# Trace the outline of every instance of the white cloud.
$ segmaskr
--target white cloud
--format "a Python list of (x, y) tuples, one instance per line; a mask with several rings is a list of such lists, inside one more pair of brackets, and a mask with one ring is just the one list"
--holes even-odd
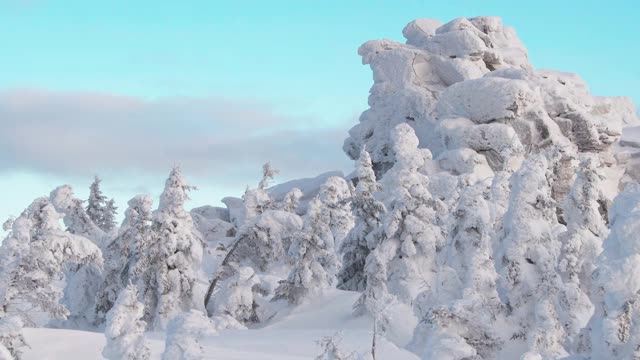
[(213, 98), (165, 98), (152, 101), (137, 98), (97, 93), (63, 93), (38, 90), (13, 90), (0, 93), (0, 169), (45, 172), (58, 175), (85, 176), (104, 172), (137, 171), (150, 174), (165, 174), (173, 164), (180, 164), (186, 172), (198, 177), (217, 178), (216, 182), (227, 185), (242, 183), (259, 176), (260, 164), (269, 159), (288, 178), (313, 175), (324, 171), (348, 167), (350, 163), (340, 148), (352, 119), (345, 122), (344, 128), (324, 128), (316, 119), (292, 117), (276, 113), (269, 105), (256, 101)]

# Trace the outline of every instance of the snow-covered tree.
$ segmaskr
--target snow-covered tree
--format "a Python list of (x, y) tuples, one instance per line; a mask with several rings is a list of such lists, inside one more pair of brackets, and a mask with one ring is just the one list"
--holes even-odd
[(277, 206), (271, 196), (267, 193), (266, 189), (270, 182), (279, 171), (273, 168), (269, 162), (268, 162), (263, 165), (263, 176), (257, 188), (253, 189), (248, 187), (243, 195), (244, 215), (244, 220), (250, 220), (266, 211), (266, 210), (273, 209)]
[(281, 210), (268, 210), (260, 215), (249, 220), (240, 228), (227, 253), (212, 278), (205, 299), (207, 310), (210, 315), (221, 316), (231, 316), (237, 321), (241, 323), (255, 322), (259, 320), (256, 316), (256, 301), (259, 296), (265, 297), (260, 288), (255, 271), (268, 272), (274, 269), (280, 268), (291, 261), (285, 252), (303, 227), (303, 220), (296, 214)]
[(2, 228), (4, 232), (10, 231), (14, 221), (15, 221), (15, 217), (13, 216), (9, 216), (5, 222), (3, 223)]
[(294, 238), (289, 250), (289, 255), (293, 260), (294, 264), (287, 279), (282, 281), (276, 292), (275, 299), (286, 299), (293, 304), (299, 304), (311, 293), (315, 293), (333, 285), (337, 269), (337, 258), (331, 246), (332, 235), (330, 227), (330, 219), (326, 210), (323, 206), (323, 202), (316, 198), (308, 204), (307, 213), (304, 220), (304, 227)]
[(28, 346), (22, 332), (23, 323), (19, 316), (7, 316), (0, 319), (0, 359), (5, 360), (20, 360), (22, 353), (21, 348)]
[(317, 345), (322, 349), (322, 353), (314, 358), (316, 360), (355, 360), (356, 358), (355, 353), (345, 353), (340, 347), (342, 339), (341, 335), (338, 333), (331, 336), (326, 336), (317, 341)]
[(242, 266), (237, 269), (233, 269), (230, 276), (220, 283), (220, 289), (216, 294), (211, 307), (216, 311), (211, 315), (216, 316), (230, 316), (242, 324), (253, 323), (260, 321), (256, 312), (257, 308), (255, 291), (259, 281), (256, 274), (252, 268), (247, 266)]
[(147, 360), (150, 356), (150, 352), (145, 343), (144, 336), (144, 332), (146, 324), (141, 320), (144, 314), (143, 304), (138, 301), (138, 294), (136, 286), (131, 284), (121, 291), (114, 305), (107, 315), (105, 334), (107, 341), (102, 353), (105, 358), (111, 360)]
[(44, 312), (54, 319), (65, 319), (69, 314), (69, 310), (60, 302), (63, 292), (60, 281), (65, 279), (64, 267), (69, 264), (87, 264), (102, 265), (102, 257), (99, 248), (86, 238), (63, 231), (59, 224), (60, 216), (47, 198), (38, 198), (19, 216), (13, 224), (11, 233), (2, 243), (0, 250), (0, 257), (4, 259), (0, 265), (0, 273), (2, 277), (0, 284), (0, 307), (4, 313), (18, 312), (26, 322), (32, 323), (29, 313), (31, 308)]
[[(71, 313), (66, 320), (56, 324), (56, 326), (89, 328), (95, 321), (95, 297), (100, 288), (102, 280), (102, 270), (94, 264), (71, 264), (65, 268), (66, 276), (66, 287), (62, 301)], [(50, 195), (50, 201), (59, 213), (63, 214), (63, 221), (70, 233), (81, 236), (90, 240), (103, 250), (108, 241), (108, 236), (90, 218), (83, 207), (83, 201), (75, 197), (72, 187), (68, 185), (62, 185), (53, 190)]]
[(165, 345), (165, 350), (162, 356), (162, 360), (199, 360), (203, 359), (203, 350), (201, 341), (207, 337), (218, 335), (214, 325), (202, 312), (195, 310), (190, 311), (178, 314), (168, 323)]
[(203, 252), (203, 244), (202, 237), (194, 225), (191, 215), (184, 208), (184, 202), (189, 199), (187, 192), (195, 188), (186, 183), (179, 168), (175, 167), (171, 172), (166, 182), (164, 190), (160, 197), (159, 207), (153, 214), (152, 228), (154, 237), (149, 248), (149, 271), (155, 275), (155, 280), (145, 284), (145, 288), (139, 291), (146, 293), (155, 288), (156, 300), (151, 302), (157, 304), (153, 312), (154, 316), (153, 323), (156, 328), (164, 328), (167, 321), (177, 313), (195, 308), (197, 301), (194, 297), (194, 287), (197, 279)]
[(332, 176), (325, 181), (320, 188), (319, 198), (323, 206), (323, 211), (327, 212), (327, 216), (329, 219), (329, 225), (332, 235), (328, 246), (333, 249), (339, 249), (343, 240), (347, 234), (354, 226), (354, 219), (351, 210), (351, 201), (352, 195), (350, 186), (344, 178)]
[[(392, 168), (387, 172), (382, 180), (386, 212), (383, 219), (383, 235), (377, 245), (367, 257), (365, 266), (366, 288), (356, 306), (356, 313), (365, 311), (371, 314), (394, 303), (409, 306), (420, 292), (431, 287), (436, 269), (436, 258), (444, 243), (443, 230), (437, 226), (438, 216), (445, 216), (436, 212), (436, 202), (429, 192), (429, 178), (419, 171), (431, 158), (428, 150), (418, 148), (418, 140), (412, 128), (405, 124), (400, 124), (394, 130), (392, 136), (396, 161)], [(381, 323), (384, 328), (389, 319), (385, 319)]]
[(273, 266), (286, 261), (286, 253), (293, 239), (302, 226), (302, 219), (297, 215), (286, 211), (278, 210), (269, 210), (249, 220), (239, 229), (236, 237), (236, 241), (240, 241), (237, 258), (249, 261), (257, 270), (266, 271)]
[(640, 359), (640, 285), (637, 274), (640, 270), (640, 249), (638, 238), (640, 231), (640, 184), (630, 182), (614, 200), (609, 212), (610, 232), (603, 244), (604, 250), (597, 260), (593, 280), (592, 298), (594, 299), (595, 311), (587, 329), (591, 342), (591, 359), (609, 359), (613, 360), (632, 359)]
[(279, 172), (280, 171), (274, 168), (273, 167), (270, 162), (266, 162), (263, 166), (263, 176), (259, 184), (258, 189), (263, 190), (265, 190), (269, 185), (269, 183)]
[(379, 191), (380, 187), (376, 180), (369, 154), (364, 148), (360, 154), (357, 168), (358, 182), (354, 196), (351, 203), (355, 217), (355, 225), (347, 235), (339, 250), (342, 255), (342, 266), (338, 276), (338, 287), (345, 290), (362, 291), (366, 288), (366, 277), (364, 272), (365, 260), (371, 250), (377, 246), (382, 235), (381, 227), (382, 217), (385, 211), (384, 204), (375, 198), (374, 194)]
[[(136, 284), (140, 281), (145, 283), (150, 281), (149, 265), (145, 261), (150, 260), (145, 257), (147, 250), (151, 245), (152, 237), (151, 227), (152, 215), (151, 211), (152, 199), (147, 195), (137, 195), (128, 202), (129, 206), (125, 213), (125, 218), (120, 228), (119, 233), (106, 248), (104, 256), (105, 260), (103, 281), (100, 290), (96, 296), (96, 314), (98, 323), (102, 323), (105, 315), (111, 308), (115, 302), (120, 291), (130, 282)], [(148, 299), (148, 294), (143, 294), (142, 298)]]
[(556, 221), (556, 203), (551, 195), (552, 175), (547, 157), (543, 154), (536, 154), (529, 157), (511, 179), (511, 193), (508, 209), (504, 217), (504, 225), (500, 251), (497, 256), (499, 273), (501, 277), (500, 292), (505, 295), (503, 300), (510, 311), (510, 321), (513, 326), (512, 341), (524, 341), (528, 356), (538, 356), (544, 359), (556, 359), (567, 354), (564, 345), (566, 333), (562, 321), (563, 309), (559, 301), (559, 294), (563, 289), (563, 283), (557, 268), (561, 245), (554, 232)]
[(90, 192), (89, 197), (87, 201), (86, 211), (89, 216), (93, 222), (97, 224), (101, 223), (104, 213), (106, 205), (107, 197), (103, 195), (103, 194), (100, 188), (101, 179), (95, 175), (94, 180), (90, 186)]
[(116, 216), (118, 207), (115, 204), (115, 199), (109, 199), (106, 204), (105, 211), (102, 224), (102, 229), (108, 233), (114, 230), (116, 226), (116, 222), (115, 217)]
[(504, 342), (495, 330), (497, 321), (503, 313), (496, 287), (497, 276), (493, 259), (491, 217), (490, 206), (486, 200), (489, 190), (482, 184), (467, 186), (461, 195), (456, 208), (452, 213), (453, 219), (446, 248), (442, 250), (445, 256), (442, 266), (453, 270), (454, 277), (449, 271), (440, 271), (444, 276), (439, 277), (433, 287), (420, 295), (416, 301), (415, 310), (421, 321), (415, 330), (412, 342), (410, 346), (413, 351), (421, 355), (423, 359), (443, 359), (458, 360), (475, 358), (482, 359), (493, 359)]
[(115, 216), (117, 208), (113, 200), (107, 200), (107, 198), (102, 192), (100, 188), (101, 179), (97, 176), (95, 176), (94, 181), (90, 186), (90, 194), (87, 201), (86, 212), (90, 219), (105, 232), (109, 232), (115, 227)]
[(578, 340), (576, 336), (589, 320), (593, 312), (593, 305), (590, 299), (591, 285), (591, 275), (595, 269), (596, 258), (602, 250), (602, 243), (608, 232), (606, 221), (604, 217), (606, 199), (601, 190), (601, 181), (605, 178), (598, 168), (599, 163), (597, 157), (588, 154), (581, 162), (578, 172), (572, 187), (563, 204), (563, 214), (567, 229), (559, 236), (562, 243), (559, 263), (559, 267), (565, 286), (561, 295), (567, 314), (564, 326), (572, 343)]
[(297, 188), (293, 188), (286, 194), (281, 203), (279, 208), (287, 212), (296, 213), (300, 204), (300, 200), (304, 195), (301, 190)]
[(50, 199), (51, 203), (59, 213), (63, 214), (63, 221), (68, 232), (84, 237), (92, 241), (98, 246), (102, 248), (106, 245), (108, 236), (105, 233), (91, 218), (83, 207), (83, 201), (75, 197), (72, 187), (69, 185), (62, 185), (53, 190), (50, 194)]
[(273, 199), (268, 195), (266, 191), (259, 189), (247, 189), (243, 197), (243, 202), (245, 210), (245, 220), (250, 220), (261, 214), (268, 209), (272, 208), (273, 204)]
[(273, 200), (265, 190), (260, 188), (256, 189), (247, 188), (242, 198), (244, 207), (244, 220), (248, 221), (260, 215), (266, 211), (273, 208), (274, 204)]

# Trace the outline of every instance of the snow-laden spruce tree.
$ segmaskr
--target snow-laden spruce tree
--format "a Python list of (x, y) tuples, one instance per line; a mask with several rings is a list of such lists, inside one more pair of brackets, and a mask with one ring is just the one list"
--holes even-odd
[(96, 176), (91, 184), (89, 188), (89, 198), (87, 201), (87, 205), (86, 209), (88, 217), (101, 229), (107, 233), (114, 229), (115, 225), (115, 217), (117, 208), (113, 199), (107, 201), (107, 197), (102, 192), (100, 188), (100, 184), (103, 180)]
[(373, 196), (381, 189), (375, 177), (370, 156), (366, 149), (362, 149), (357, 165), (358, 184), (351, 203), (355, 219), (355, 225), (347, 235), (339, 250), (342, 255), (342, 266), (338, 275), (338, 287), (345, 290), (362, 291), (366, 288), (366, 277), (364, 271), (365, 261), (371, 250), (377, 246), (382, 235), (381, 227), (382, 217), (385, 211), (384, 204)]
[[(66, 286), (62, 302), (70, 312), (68, 319), (55, 325), (63, 327), (88, 328), (95, 322), (95, 294), (100, 291), (100, 285), (102, 281), (102, 269), (93, 264), (72, 264), (66, 267)], [(62, 185), (53, 190), (50, 195), (50, 201), (59, 213), (63, 214), (63, 220), (68, 232), (84, 237), (92, 241), (103, 251), (110, 237), (92, 221), (83, 207), (83, 201), (75, 197), (72, 187), (68, 185)]]
[(592, 287), (591, 276), (595, 268), (596, 259), (602, 250), (602, 243), (608, 232), (605, 216), (607, 201), (601, 190), (601, 183), (604, 177), (600, 170), (597, 155), (587, 154), (581, 162), (572, 187), (563, 204), (563, 214), (566, 224), (566, 231), (559, 235), (562, 245), (559, 262), (559, 269), (565, 285), (561, 295), (567, 314), (564, 325), (571, 342), (576, 346), (577, 336), (582, 328), (587, 324), (593, 312), (593, 305), (590, 299), (590, 294)]
[(343, 240), (347, 234), (354, 226), (354, 220), (351, 209), (351, 204), (352, 192), (350, 186), (344, 178), (333, 176), (327, 179), (320, 187), (319, 198), (329, 219), (329, 225), (332, 235), (328, 246), (332, 249), (339, 249)]
[(69, 185), (62, 185), (53, 190), (50, 194), (50, 199), (51, 203), (59, 213), (63, 214), (62, 218), (67, 230), (71, 233), (84, 237), (92, 241), (98, 246), (102, 248), (108, 241), (108, 237), (102, 229), (93, 221), (84, 208), (83, 201), (74, 196), (73, 188)]
[(293, 238), (302, 226), (302, 221), (301, 217), (294, 213), (288, 211), (269, 209), (262, 213), (246, 220), (244, 224), (239, 228), (233, 243), (238, 245), (233, 255), (235, 262), (248, 261), (256, 270), (267, 271), (273, 267), (287, 261), (287, 249), (289, 248)]
[(511, 192), (508, 209), (504, 217), (503, 233), (497, 258), (500, 280), (500, 292), (505, 295), (503, 300), (510, 311), (509, 320), (513, 327), (511, 341), (521, 341), (527, 356), (550, 360), (568, 355), (564, 347), (566, 331), (563, 325), (563, 308), (560, 303), (559, 295), (563, 290), (563, 283), (557, 268), (561, 248), (561, 244), (554, 232), (557, 223), (556, 212), (556, 203), (551, 195), (553, 176), (547, 157), (543, 154), (532, 154), (511, 178)]
[(257, 272), (268, 272), (275, 268), (280, 268), (289, 261), (286, 252), (294, 236), (302, 227), (302, 219), (296, 212), (303, 194), (298, 188), (292, 188), (281, 202), (276, 203), (265, 189), (277, 171), (267, 162), (263, 167), (263, 177), (257, 189), (247, 189), (243, 198), (244, 219), (235, 225), (239, 228), (223, 260), (213, 275), (205, 297), (205, 306), (208, 314), (218, 322), (221, 328), (228, 326), (235, 328), (244, 327), (244, 324), (260, 321), (258, 313), (258, 301), (271, 295), (268, 291), (262, 288)]
[(114, 305), (107, 314), (105, 334), (107, 342), (101, 354), (106, 358), (110, 360), (147, 360), (150, 356), (150, 352), (145, 343), (144, 332), (146, 325), (142, 319), (144, 313), (143, 304), (138, 301), (138, 292), (135, 285), (130, 284), (121, 291)]
[(258, 216), (267, 210), (272, 209), (274, 206), (273, 200), (265, 190), (260, 188), (256, 189), (247, 188), (243, 196), (242, 197), (244, 209), (244, 221), (248, 221)]
[(315, 360), (356, 360), (356, 354), (352, 352), (353, 353), (345, 353), (341, 348), (341, 344), (342, 338), (340, 333), (337, 333), (332, 336), (323, 336), (320, 340), (316, 341), (317, 345), (321, 348), (322, 352), (321, 354), (315, 357)]
[(629, 183), (622, 192), (618, 194), (609, 210), (610, 232), (603, 244), (603, 252), (597, 259), (595, 272), (593, 274), (592, 296), (594, 300), (595, 311), (587, 329), (591, 342), (591, 359), (609, 359), (613, 360), (640, 359), (640, 282), (637, 274), (640, 270), (640, 249), (638, 238), (640, 231), (640, 185), (636, 183)]
[(159, 208), (152, 214), (152, 224), (153, 238), (149, 252), (149, 271), (155, 275), (155, 280), (145, 284), (145, 288), (139, 290), (143, 293), (155, 290), (155, 300), (151, 302), (156, 304), (154, 311), (153, 325), (157, 328), (164, 328), (167, 322), (177, 313), (200, 306), (194, 298), (194, 287), (197, 279), (203, 252), (203, 244), (202, 237), (194, 225), (191, 215), (184, 208), (185, 201), (189, 199), (188, 192), (195, 188), (186, 183), (179, 168), (175, 167), (171, 172), (165, 184), (165, 188), (160, 197)]
[(102, 217), (103, 217), (106, 206), (107, 197), (103, 195), (100, 186), (101, 179), (96, 175), (94, 178), (94, 180), (90, 186), (90, 192), (89, 197), (87, 201), (86, 211), (89, 216), (93, 222), (97, 224), (101, 223)]
[(97, 176), (95, 176), (94, 181), (90, 186), (90, 193), (87, 202), (86, 211), (90, 219), (104, 231), (109, 232), (115, 228), (115, 216), (117, 208), (113, 200), (107, 200), (107, 197), (102, 192), (100, 188), (101, 179)]
[(316, 198), (309, 202), (303, 228), (294, 238), (289, 250), (289, 255), (293, 261), (293, 266), (287, 279), (282, 281), (276, 291), (275, 299), (287, 299), (290, 304), (299, 304), (310, 294), (316, 293), (334, 284), (337, 267), (337, 258), (330, 243), (333, 237), (331, 230), (329, 213), (320, 199)]
[(467, 186), (462, 192), (456, 207), (452, 213), (452, 223), (446, 247), (443, 249), (444, 257), (442, 266), (450, 271), (440, 271), (433, 286), (417, 297), (415, 309), (421, 321), (416, 328), (410, 348), (424, 359), (444, 359), (451, 360), (474, 359), (494, 359), (504, 342), (495, 331), (498, 319), (503, 318), (503, 311), (496, 287), (497, 275), (493, 258), (491, 216), (490, 206), (487, 200), (489, 190), (483, 183)]
[(164, 352), (162, 356), (162, 360), (199, 360), (203, 359), (204, 351), (200, 342), (207, 337), (218, 335), (212, 321), (201, 312), (196, 310), (191, 310), (179, 314), (172, 319), (168, 324)]
[(240, 324), (254, 323), (260, 321), (256, 312), (257, 307), (255, 290), (259, 283), (258, 277), (253, 268), (246, 266), (240, 266), (231, 270), (231, 274), (220, 283), (220, 288), (213, 300), (211, 308), (215, 309), (212, 315), (214, 317), (224, 317), (229, 316), (236, 320)]
[[(258, 285), (259, 281), (256, 272), (269, 272), (275, 269), (280, 269), (291, 261), (286, 251), (303, 226), (303, 221), (301, 217), (294, 213), (282, 210), (269, 210), (246, 221), (238, 231), (223, 260), (212, 277), (205, 299), (205, 305), (209, 314), (217, 317), (232, 317), (237, 322), (244, 324), (259, 321), (257, 313), (257, 302), (260, 297), (266, 298), (269, 293), (265, 293)], [(232, 320), (233, 327), (238, 327)]]
[(6, 232), (10, 231), (14, 221), (15, 221), (15, 217), (13, 216), (9, 216), (5, 221), (2, 226), (2, 230)]
[(274, 179), (274, 178), (280, 171), (276, 169), (272, 166), (270, 162), (266, 162), (263, 166), (263, 176), (260, 182), (259, 181), (258, 189), (265, 190), (269, 185), (270, 181)]
[(275, 205), (273, 200), (267, 192), (266, 189), (270, 182), (279, 172), (277, 169), (273, 168), (271, 164), (268, 162), (263, 165), (263, 176), (256, 189), (247, 188), (243, 196), (244, 212), (244, 216), (245, 220), (249, 220), (261, 214), (268, 209), (273, 209)]
[(300, 205), (300, 200), (304, 195), (301, 190), (297, 188), (293, 188), (287, 193), (280, 204), (279, 209), (289, 212), (293, 213), (297, 213), (298, 209)]
[[(375, 248), (367, 257), (365, 266), (366, 288), (356, 306), (356, 313), (366, 312), (381, 315), (380, 324), (383, 330), (389, 329), (390, 314), (396, 311), (403, 311), (411, 316), (411, 305), (418, 294), (432, 286), (433, 277), (437, 270), (437, 256), (444, 243), (443, 231), (437, 224), (439, 216), (445, 216), (436, 212), (436, 202), (428, 190), (429, 178), (419, 171), (431, 158), (428, 150), (418, 148), (418, 140), (412, 128), (405, 124), (400, 124), (394, 130), (392, 135), (395, 163), (382, 180), (386, 212), (383, 219), (383, 236)], [(404, 323), (399, 325), (407, 330), (412, 326), (408, 320), (398, 320)]]
[(103, 230), (108, 233), (112, 232), (116, 227), (116, 222), (115, 218), (117, 214), (117, 210), (118, 208), (115, 204), (115, 199), (111, 199), (106, 202), (105, 213), (103, 219), (102, 226)]
[(259, 316), (257, 312), (258, 308), (257, 300), (259, 296), (257, 293), (264, 290), (262, 287), (258, 276), (252, 268), (248, 266), (238, 266), (238, 269), (234, 268), (230, 276), (220, 282), (220, 289), (216, 294), (211, 307), (215, 310), (211, 316), (218, 322), (222, 319), (229, 317), (233, 318), (224, 322), (232, 321), (231, 325), (235, 328), (241, 328), (248, 324), (260, 322)]
[(62, 282), (65, 278), (64, 267), (70, 264), (93, 264), (99, 267), (103, 264), (100, 249), (86, 238), (60, 230), (59, 215), (48, 199), (38, 198), (15, 220), (10, 233), (0, 248), (0, 256), (3, 260), (0, 266), (0, 273), (2, 277), (0, 284), (0, 307), (3, 313), (18, 313), (29, 324), (34, 323), (29, 314), (34, 310), (43, 312), (53, 319), (64, 319), (69, 315), (69, 311), (60, 301), (63, 294)]
[(21, 348), (28, 346), (25, 339), (22, 331), (23, 323), (20, 317), (16, 316), (4, 316), (0, 321), (0, 360), (21, 360), (22, 352)]
[(269, 162), (263, 165), (263, 177), (257, 189), (247, 189), (243, 197), (244, 219), (239, 223), (236, 235), (232, 247), (235, 260), (245, 259), (251, 262), (253, 266), (265, 272), (272, 265), (283, 260), (286, 250), (290, 243), (290, 236), (292, 231), (298, 230), (300, 221), (299, 216), (295, 214), (295, 210), (298, 206), (302, 194), (299, 189), (292, 189), (286, 196), (283, 203), (276, 203), (265, 189), (269, 182), (278, 171), (272, 168)]
[[(151, 275), (149, 270), (149, 264), (145, 263), (150, 259), (145, 257), (147, 250), (151, 246), (152, 236), (151, 228), (152, 218), (152, 199), (147, 195), (138, 195), (129, 200), (128, 208), (125, 212), (125, 218), (120, 228), (119, 233), (106, 248), (104, 255), (105, 260), (103, 281), (100, 290), (96, 296), (96, 318), (98, 323), (102, 323), (106, 314), (114, 304), (120, 291), (130, 282), (137, 285), (140, 280), (143, 284), (149, 283)], [(141, 298), (150, 300), (148, 294), (143, 294)], [(145, 290), (149, 292), (148, 288), (144, 285)]]

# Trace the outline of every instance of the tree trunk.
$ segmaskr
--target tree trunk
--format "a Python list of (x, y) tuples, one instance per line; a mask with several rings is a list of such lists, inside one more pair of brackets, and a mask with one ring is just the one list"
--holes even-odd
[(211, 281), (204, 299), (204, 305), (207, 312), (208, 316), (210, 316), (208, 308), (207, 308), (214, 290), (223, 273), (223, 271), (228, 264), (233, 254), (244, 237), (240, 237), (233, 245), (226, 255), (222, 262), (216, 271)]
[(371, 350), (372, 360), (376, 360), (376, 347), (377, 327), (377, 320), (375, 319), (374, 318), (373, 329), (372, 345)]

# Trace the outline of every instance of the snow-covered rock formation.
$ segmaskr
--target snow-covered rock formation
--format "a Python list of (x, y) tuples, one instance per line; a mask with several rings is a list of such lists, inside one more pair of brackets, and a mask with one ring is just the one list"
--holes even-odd
[[(379, 245), (361, 248), (361, 254), (349, 253), (349, 259), (366, 256), (363, 296), (360, 302), (378, 322), (382, 308), (389, 313), (382, 323), (397, 343), (406, 344), (401, 327), (419, 321), (408, 347), (426, 359), (555, 359), (572, 355), (590, 356), (591, 339), (586, 328), (595, 309), (591, 299), (598, 296), (591, 278), (608, 231), (607, 206), (625, 184), (639, 179), (635, 158), (640, 144), (630, 135), (619, 141), (624, 128), (639, 124), (635, 109), (630, 99), (591, 96), (584, 81), (574, 74), (536, 69), (528, 62), (527, 50), (512, 30), (495, 17), (459, 18), (445, 24), (433, 19), (418, 19), (404, 27), (405, 44), (389, 40), (368, 41), (358, 49), (364, 63), (372, 67), (374, 82), (369, 95), (369, 106), (344, 142), (344, 151), (354, 160), (363, 158), (361, 152), (367, 150), (382, 190), (373, 195), (388, 208)], [(398, 303), (416, 308), (414, 321), (401, 314)], [(364, 215), (357, 215), (356, 224), (362, 223)], [(426, 155), (410, 149), (417, 145)]]
[[(576, 75), (555, 71), (534, 69), (527, 59), (527, 51), (511, 27), (503, 26), (499, 18), (494, 17), (458, 18), (444, 25), (435, 20), (422, 19), (411, 22), (403, 31), (407, 44), (386, 40), (369, 41), (359, 48), (364, 64), (369, 64), (373, 70), (374, 82), (369, 98), (370, 108), (361, 115), (359, 124), (352, 128), (344, 146), (345, 152), (355, 161), (364, 145), (369, 151), (378, 175), (385, 173), (396, 161), (390, 137), (392, 128), (401, 123), (407, 123), (415, 129), (421, 147), (428, 148), (436, 159), (444, 159), (442, 166), (457, 173), (483, 169), (485, 162), (493, 172), (516, 169), (526, 153), (549, 147), (556, 147), (563, 150), (562, 167), (557, 169), (559, 182), (554, 189), (558, 198), (565, 197), (574, 165), (568, 167), (577, 152), (597, 152), (605, 167), (616, 163), (610, 148), (621, 134), (622, 127), (637, 122), (633, 105), (629, 99), (597, 97), (590, 94), (585, 83)], [(468, 154), (452, 156), (451, 152)]]

